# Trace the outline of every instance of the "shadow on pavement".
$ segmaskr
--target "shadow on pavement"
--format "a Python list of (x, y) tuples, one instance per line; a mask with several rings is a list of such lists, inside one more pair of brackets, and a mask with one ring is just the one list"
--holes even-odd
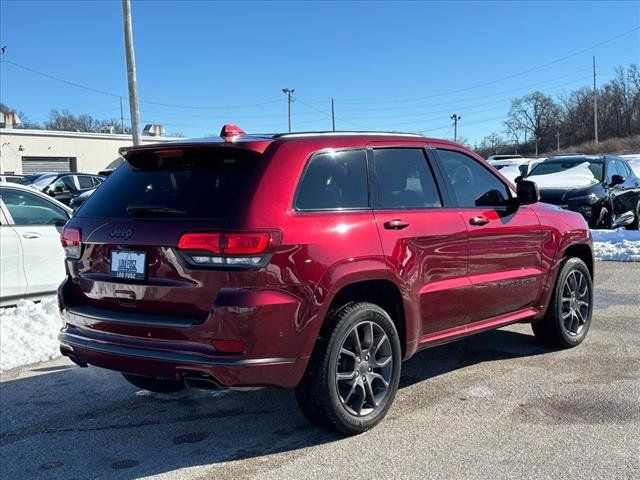
[[(32, 376), (2, 382), (0, 393), (0, 457), (4, 478), (130, 478), (164, 473), (187, 467), (197, 467), (297, 450), (314, 445), (341, 440), (339, 436), (313, 427), (299, 414), (292, 391), (270, 389), (243, 392), (190, 390), (170, 396), (135, 390), (117, 373), (96, 368), (80, 369), (63, 363), (58, 366), (32, 368)], [(482, 362), (542, 354), (548, 351), (537, 344), (532, 336), (506, 330), (497, 330), (420, 352), (403, 365), (401, 388), (462, 368)], [(221, 478), (226, 470), (222, 466), (215, 478)]]

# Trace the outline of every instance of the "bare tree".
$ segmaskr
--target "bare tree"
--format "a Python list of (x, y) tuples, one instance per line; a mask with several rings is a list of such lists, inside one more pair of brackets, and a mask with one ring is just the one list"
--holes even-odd
[(553, 138), (557, 130), (560, 113), (558, 105), (554, 102), (552, 98), (538, 91), (529, 95), (513, 100), (508, 116), (507, 122), (511, 130), (515, 129), (530, 133), (535, 141), (535, 147), (536, 155), (538, 155), (538, 150), (547, 148), (552, 144)]

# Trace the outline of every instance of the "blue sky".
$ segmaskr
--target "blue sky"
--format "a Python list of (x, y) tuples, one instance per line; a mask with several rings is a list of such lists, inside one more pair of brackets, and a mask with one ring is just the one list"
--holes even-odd
[[(462, 115), (458, 134), (473, 142), (494, 131), (501, 132), (511, 99), (538, 89), (554, 95), (591, 84), (591, 55), (597, 55), (599, 84), (612, 77), (614, 67), (640, 61), (640, 29), (594, 48), (590, 47), (640, 26), (640, 2), (271, 2), (132, 1), (142, 123), (163, 123), (168, 131), (195, 137), (218, 132), (223, 123), (235, 123), (252, 132), (286, 131), (287, 107), (282, 87), (294, 87), (293, 130), (330, 129), (330, 97), (336, 98), (337, 129), (382, 129), (424, 132), (433, 137), (452, 137), (450, 114)], [(31, 120), (42, 121), (53, 108), (91, 114), (98, 118), (119, 118), (119, 97), (127, 98), (120, 1), (35, 2), (2, 0), (0, 8), (0, 45), (7, 45), (4, 59), (44, 73), (112, 94), (105, 95), (64, 84), (4, 62), (0, 66), (0, 101), (24, 112)], [(588, 50), (542, 68), (534, 68), (584, 50)]]

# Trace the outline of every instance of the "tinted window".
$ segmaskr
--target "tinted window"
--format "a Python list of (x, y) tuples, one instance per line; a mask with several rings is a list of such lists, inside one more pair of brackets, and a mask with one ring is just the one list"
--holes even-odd
[(368, 207), (368, 197), (366, 163), (366, 155), (364, 150), (329, 152), (316, 154), (311, 159), (300, 183), (295, 204), (296, 208), (302, 210), (348, 209)]
[(462, 153), (448, 150), (438, 150), (440, 164), (447, 180), (451, 186), (458, 205), (462, 207), (499, 206), (504, 204), (510, 197), (507, 187), (491, 172), (474, 159)]
[(258, 153), (237, 148), (186, 150), (183, 155), (173, 158), (161, 158), (151, 152), (129, 154), (128, 161), (117, 169), (88, 199), (78, 211), (76, 215), (80, 217), (108, 217), (121, 218), (145, 216), (158, 216), (191, 218), (224, 219), (234, 214), (234, 210), (241, 199), (251, 197), (248, 188), (261, 157)]
[(625, 179), (629, 177), (629, 173), (627, 171), (626, 167), (623, 162), (616, 160), (615, 162), (618, 175), (622, 176)]
[(81, 175), (77, 177), (78, 179), (78, 183), (81, 190), (93, 188), (94, 184), (92, 180), (92, 177), (88, 176)]
[(73, 176), (67, 175), (60, 178), (53, 183), (49, 188), (51, 191), (58, 192), (68, 192), (77, 190), (73, 180)]
[(374, 207), (384, 209), (441, 207), (442, 203), (433, 176), (422, 149), (398, 149), (373, 149), (372, 174), (373, 197)]
[(15, 225), (64, 225), (68, 219), (68, 216), (65, 211), (47, 200), (30, 193), (6, 188), (8, 189), (0, 189), (0, 196), (13, 219)]

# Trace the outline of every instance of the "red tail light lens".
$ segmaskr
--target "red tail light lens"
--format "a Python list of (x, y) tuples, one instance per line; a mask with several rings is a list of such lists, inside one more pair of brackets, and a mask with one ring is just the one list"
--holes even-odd
[(193, 250), (206, 251), (218, 254), (221, 253), (220, 244), (221, 234), (217, 233), (189, 233), (181, 236), (178, 244), (178, 248), (184, 250)]
[(64, 226), (61, 236), (61, 243), (65, 252), (67, 258), (74, 259), (79, 259), (81, 256), (81, 230), (76, 228)]
[[(271, 256), (269, 252), (278, 244), (281, 238), (279, 232), (250, 232), (228, 233), (187, 233), (182, 235), (178, 243), (178, 249), (190, 251), (184, 254), (190, 263), (198, 266), (207, 267), (261, 267), (267, 264)], [(215, 255), (205, 255), (204, 252), (208, 252)]]
[(211, 342), (214, 347), (217, 350), (222, 353), (243, 353), (246, 349), (246, 342), (242, 340), (228, 340), (216, 339)]
[(268, 247), (270, 240), (270, 235), (267, 233), (233, 233), (231, 234), (225, 234), (223, 238), (223, 253), (230, 255), (250, 255), (263, 253)]

